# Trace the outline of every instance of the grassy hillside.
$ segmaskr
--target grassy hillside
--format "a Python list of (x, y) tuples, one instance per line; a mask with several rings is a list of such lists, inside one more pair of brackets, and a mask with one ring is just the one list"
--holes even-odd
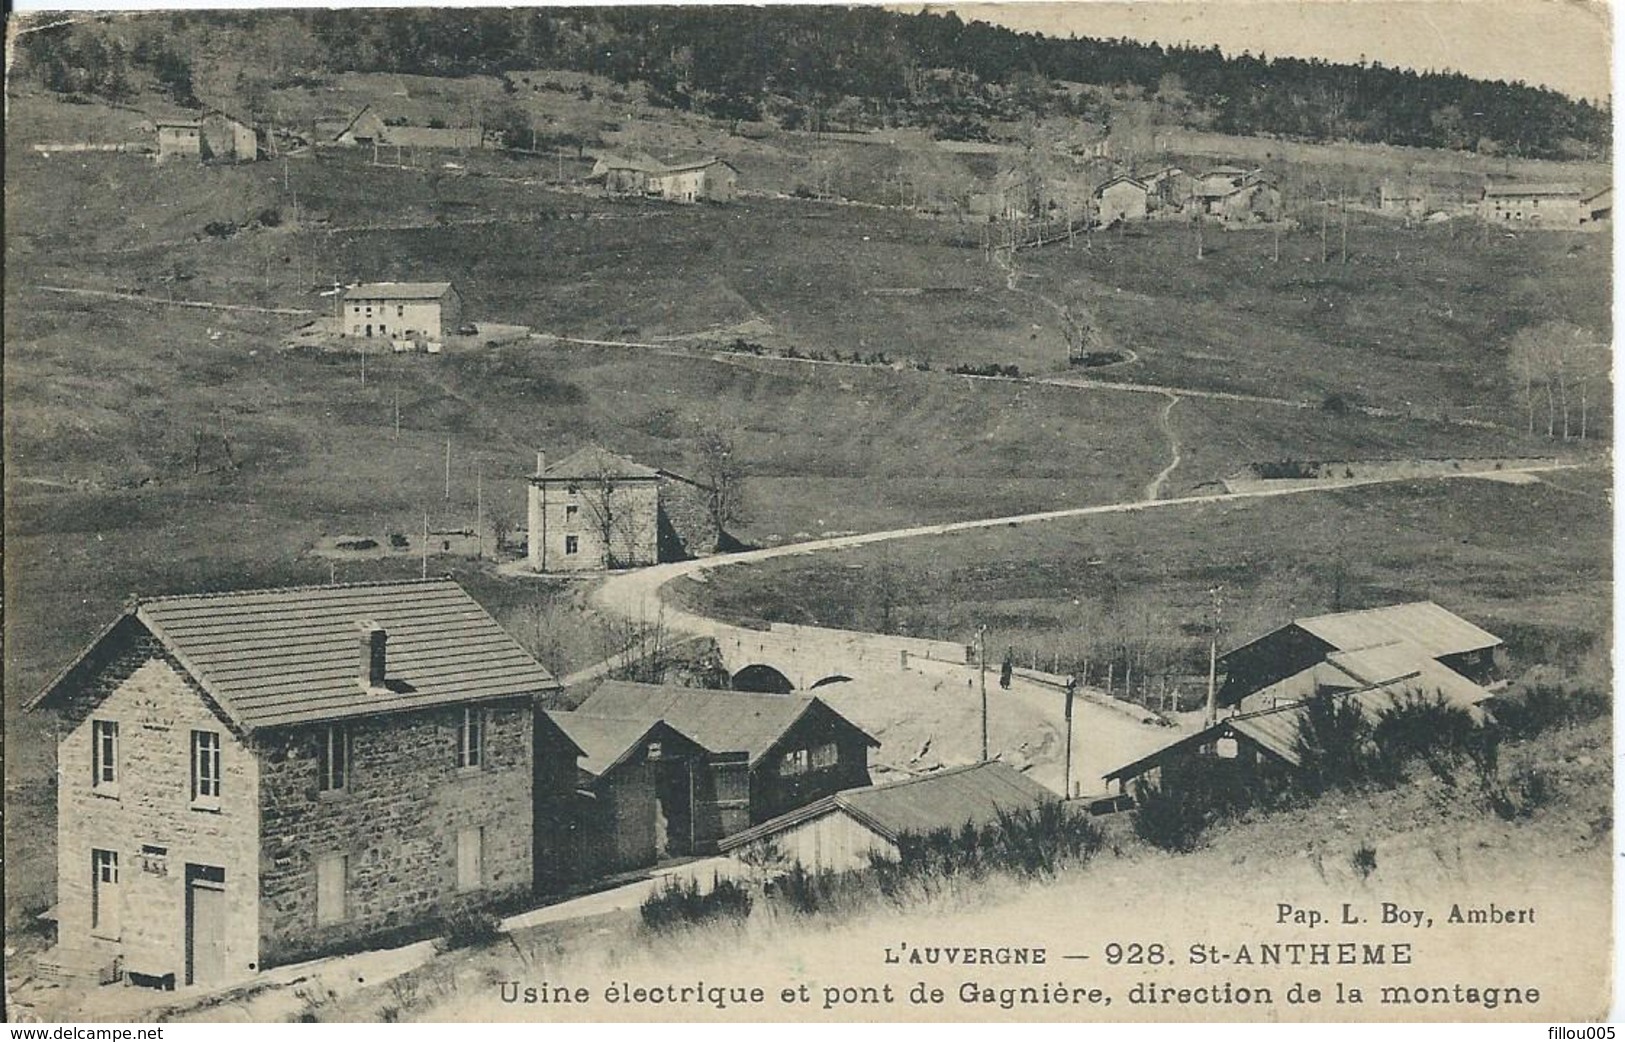
[(1522, 486), (1477, 480), (1383, 486), (1273, 500), (1216, 504), (1056, 522), (868, 547), (834, 556), (787, 559), (717, 570), (701, 585), (682, 580), (674, 588), (683, 600), (713, 614), (863, 629), (876, 627), (884, 603), (902, 633), (960, 641), (982, 624), (989, 625), (989, 644), (1076, 662), (1091, 654), (1097, 668), (1129, 628), (1174, 642), (1175, 672), (1193, 672), (1205, 649), (1210, 587), (1223, 586), (1226, 646), (1240, 643), (1297, 615), (1394, 601), (1430, 598), (1504, 636), (1524, 661), (1563, 660), (1606, 649), (1612, 591), (1608, 475), (1601, 471), (1574, 471)]

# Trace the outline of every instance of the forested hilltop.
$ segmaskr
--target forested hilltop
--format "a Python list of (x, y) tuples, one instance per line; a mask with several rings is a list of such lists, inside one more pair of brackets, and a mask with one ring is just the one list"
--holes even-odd
[(987, 137), (991, 125), (1028, 117), (1071, 116), (1109, 127), (1128, 101), (1154, 104), (1158, 124), (1311, 142), (1346, 140), (1557, 159), (1606, 157), (1610, 144), (1609, 108), (1522, 83), (1487, 82), (1462, 75), (1279, 57), (1222, 54), (1217, 48), (1167, 47), (1124, 40), (1057, 39), (942, 15), (827, 6), (780, 7), (343, 10), (169, 13), (94, 20), (21, 36), (17, 71), (53, 90), (122, 100), (148, 79), (184, 103), (192, 100), (192, 72), (199, 62), (242, 64), (235, 93), (251, 102), (268, 91), (343, 72), (384, 72), (455, 76), (548, 68), (568, 69), (644, 86), (654, 103), (728, 120), (771, 120), (788, 129), (862, 129), (875, 126), (918, 126), (942, 138), (973, 140)]

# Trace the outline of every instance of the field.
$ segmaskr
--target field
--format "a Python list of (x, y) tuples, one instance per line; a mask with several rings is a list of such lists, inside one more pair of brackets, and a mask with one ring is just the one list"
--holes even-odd
[(1602, 469), (1556, 473), (1536, 483), (1515, 485), (1478, 480), (1390, 485), (1274, 500), (1226, 503), (1054, 522), (866, 547), (834, 557), (793, 558), (716, 570), (700, 585), (683, 579), (675, 589), (680, 599), (708, 614), (862, 629), (877, 628), (884, 610), (900, 633), (960, 641), (986, 623), (990, 647), (1018, 647), (1020, 660), (1079, 662), (1092, 656), (1098, 669), (1129, 629), (1167, 634), (1170, 670), (1188, 674), (1204, 668), (1211, 587), (1220, 586), (1225, 603), (1223, 646), (1239, 644), (1296, 616), (1411, 599), (1432, 599), (1503, 636), (1522, 665), (1606, 656), (1612, 593), (1609, 477)]
[[(324, 535), (415, 533), (425, 524), (472, 524), (477, 508), (512, 529), (538, 448), (556, 456), (593, 440), (650, 464), (692, 473), (702, 424), (731, 426), (748, 475), (747, 516), (737, 534), (750, 544), (1133, 499), (1180, 453), (1162, 494), (1199, 489), (1248, 463), (1275, 459), (1550, 454), (1553, 445), (1506, 428), (1337, 414), (1317, 407), (1332, 391), (1385, 406), (1444, 403), (1453, 418), (1508, 419), (1503, 343), (1519, 327), (1559, 316), (1606, 331), (1607, 242), (1600, 236), (1526, 236), (1479, 245), (1469, 234), (1356, 223), (1349, 266), (1302, 263), (1319, 241), (1304, 230), (1285, 237), (1279, 266), (1268, 235), (1211, 235), (1203, 262), (1186, 261), (1186, 229), (1168, 227), (1017, 254), (1017, 286), (979, 250), (954, 246), (958, 223), (897, 210), (771, 198), (693, 209), (613, 200), (557, 185), (558, 157), (412, 157), (419, 169), (372, 167), (367, 154), (318, 152), (235, 169), (162, 167), (134, 155), (39, 156), (21, 147), (6, 151), (8, 227), (5, 332), (7, 839), (40, 854), (8, 866), (8, 917), (49, 904), (53, 757), (49, 721), (16, 712), (132, 595), (417, 574), (417, 559), (332, 565), (308, 552)], [(887, 600), (910, 629), (960, 639), (977, 618), (994, 623), (994, 639), (1046, 651), (1086, 621), (1065, 606), (1111, 589), (1156, 591), (1175, 626), (1199, 619), (1203, 591), (1218, 577), (1237, 606), (1272, 582), (1321, 608), (1335, 559), (1359, 599), (1428, 594), (1511, 635), (1518, 625), (1571, 651), (1599, 632), (1607, 596), (1607, 505), (1600, 481), (1578, 474), (1531, 486), (1424, 486), (1003, 532), (715, 575), (705, 594), (727, 613), (860, 625)], [(303, 357), (277, 348), (308, 317), (168, 307), (167, 298), (328, 313), (333, 280), (453, 278), (474, 321), (519, 323), (567, 336), (709, 345), (684, 354), (534, 340), (444, 357)], [(1139, 357), (1099, 376), (1199, 390), (1242, 390), (1311, 402), (1305, 409), (1183, 398), (1170, 410), (1165, 395), (949, 376), (949, 365), (999, 363), (1029, 374), (1061, 373), (1066, 357), (1054, 309), (1031, 291), (1087, 308), (1105, 337)], [(139, 113), (27, 98), (13, 112), (27, 127), (8, 142), (132, 138)], [(483, 563), (436, 557), (511, 626), (547, 607), (574, 606), (577, 588), (495, 576)], [(762, 190), (799, 168), (799, 140), (730, 143)], [(876, 356), (931, 368), (826, 365), (712, 352), (738, 335), (777, 351)], [(686, 144), (693, 122), (677, 118), (650, 130), (650, 146)], [(60, 295), (44, 285), (139, 293), (148, 303)], [(578, 666), (598, 653), (586, 622), (561, 664)], [(890, 153), (870, 151), (864, 176), (880, 177)], [(345, 79), (346, 104), (380, 87)]]

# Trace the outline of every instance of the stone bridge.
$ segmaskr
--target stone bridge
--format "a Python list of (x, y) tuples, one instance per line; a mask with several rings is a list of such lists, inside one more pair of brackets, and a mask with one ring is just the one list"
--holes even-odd
[(729, 627), (715, 634), (723, 664), (732, 678), (734, 689), (783, 693), (795, 690), (809, 690), (827, 683), (886, 672), (918, 671), (931, 665), (961, 667), (975, 662), (973, 649), (961, 644), (916, 638), (778, 623), (772, 623), (765, 629)]

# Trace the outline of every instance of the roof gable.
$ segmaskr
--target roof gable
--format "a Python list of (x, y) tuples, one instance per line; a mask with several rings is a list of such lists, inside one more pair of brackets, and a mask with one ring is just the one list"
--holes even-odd
[(924, 835), (942, 829), (958, 830), (966, 825), (983, 826), (996, 822), (1000, 815), (1032, 810), (1043, 804), (1060, 801), (1060, 797), (1003, 762), (993, 761), (950, 768), (898, 782), (844, 790), (724, 839), (719, 846), (724, 853), (794, 825), (840, 810), (884, 839), (896, 842), (903, 834)]
[(626, 479), (655, 479), (659, 477), (659, 471), (630, 460), (595, 445), (588, 445), (559, 461), (545, 467), (538, 476), (543, 478), (566, 480), (595, 480), (607, 478)]
[(880, 743), (817, 698), (809, 696), (776, 695), (643, 684), (621, 681), (606, 681), (576, 709), (576, 713), (648, 721), (663, 720), (712, 752), (745, 752), (754, 766), (810, 712), (824, 713), (837, 724), (851, 729), (873, 746)]
[(345, 289), (345, 299), (428, 300), (438, 300), (453, 288), (451, 282), (378, 282), (359, 284)]
[[(244, 731), (534, 695), (559, 688), (556, 680), (452, 579), (437, 579), (276, 589), (154, 598), (136, 602), (128, 614), (153, 634), (219, 706), (226, 717)], [(358, 622), (375, 622), (387, 632), (385, 685), (374, 690), (361, 683)], [(29, 706), (46, 704), (70, 676), (69, 668)], [(112, 634), (112, 626), (81, 657), (81, 661)]]
[(653, 742), (676, 741), (702, 753), (707, 750), (665, 722), (598, 716), (576, 712), (551, 711), (541, 714), (581, 751), (580, 769), (594, 776), (603, 776), (631, 758), (641, 749)]

